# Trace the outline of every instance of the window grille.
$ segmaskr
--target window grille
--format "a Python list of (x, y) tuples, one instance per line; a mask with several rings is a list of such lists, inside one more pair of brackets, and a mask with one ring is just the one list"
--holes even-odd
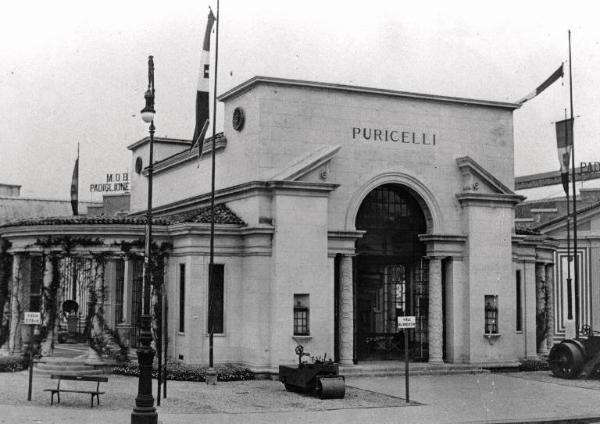
[(309, 302), (307, 294), (295, 294), (294, 297), (293, 322), (293, 334), (296, 336), (306, 336), (310, 334), (309, 321), (309, 307), (308, 302)]

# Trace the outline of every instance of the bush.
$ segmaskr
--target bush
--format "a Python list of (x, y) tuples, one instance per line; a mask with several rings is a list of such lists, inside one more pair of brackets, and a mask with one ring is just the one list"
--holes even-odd
[[(208, 366), (191, 365), (176, 361), (169, 361), (167, 367), (167, 380), (204, 382)], [(254, 374), (246, 368), (230, 365), (215, 366), (218, 381), (233, 381), (254, 380)], [(139, 376), (138, 362), (133, 361), (113, 368), (113, 374), (132, 376)], [(155, 363), (152, 374), (153, 378), (158, 378), (158, 373)]]
[(21, 371), (27, 367), (27, 360), (22, 357), (18, 356), (17, 357), (11, 356), (7, 356), (5, 357), (0, 357), (0, 372), (14, 372)]
[(520, 371), (542, 371), (549, 370), (549, 366), (547, 360), (537, 359), (531, 359), (521, 362), (519, 368)]

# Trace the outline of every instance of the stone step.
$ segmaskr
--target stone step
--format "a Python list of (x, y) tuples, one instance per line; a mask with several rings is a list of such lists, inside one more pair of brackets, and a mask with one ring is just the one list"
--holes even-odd
[[(413, 364), (409, 364), (409, 375), (437, 375), (460, 374), (465, 374), (488, 373), (489, 371), (478, 366), (460, 365), (429, 365), (425, 363)], [(350, 376), (390, 376), (405, 375), (405, 368), (404, 363), (399, 361), (394, 365), (366, 365), (340, 366), (339, 371), (339, 375)]]

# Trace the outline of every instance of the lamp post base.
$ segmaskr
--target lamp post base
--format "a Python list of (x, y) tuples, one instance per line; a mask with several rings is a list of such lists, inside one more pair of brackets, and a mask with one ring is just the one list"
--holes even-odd
[(155, 352), (150, 346), (152, 335), (150, 329), (150, 315), (142, 315), (142, 328), (140, 336), (140, 342), (141, 346), (137, 352), (140, 373), (138, 383), (138, 394), (135, 400), (136, 405), (133, 409), (131, 416), (131, 424), (157, 424), (157, 419), (158, 415), (154, 406), (154, 399), (152, 395), (152, 365)]
[(145, 408), (143, 407), (136, 407), (131, 414), (131, 424), (157, 424), (158, 420), (158, 415), (154, 407)]

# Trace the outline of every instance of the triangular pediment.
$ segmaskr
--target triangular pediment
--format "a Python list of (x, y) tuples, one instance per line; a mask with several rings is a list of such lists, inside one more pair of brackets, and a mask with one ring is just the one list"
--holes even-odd
[(468, 156), (455, 159), (463, 177), (463, 185), (461, 193), (497, 194), (506, 195), (515, 195), (515, 193), (474, 160)]
[[(290, 164), (282, 169), (277, 171), (271, 178), (271, 180), (278, 181), (295, 181), (315, 179), (319, 178), (323, 180), (326, 179), (329, 172), (329, 162), (341, 148), (340, 144), (333, 146), (327, 146), (320, 148)], [(319, 177), (309, 178), (317, 174)]]

